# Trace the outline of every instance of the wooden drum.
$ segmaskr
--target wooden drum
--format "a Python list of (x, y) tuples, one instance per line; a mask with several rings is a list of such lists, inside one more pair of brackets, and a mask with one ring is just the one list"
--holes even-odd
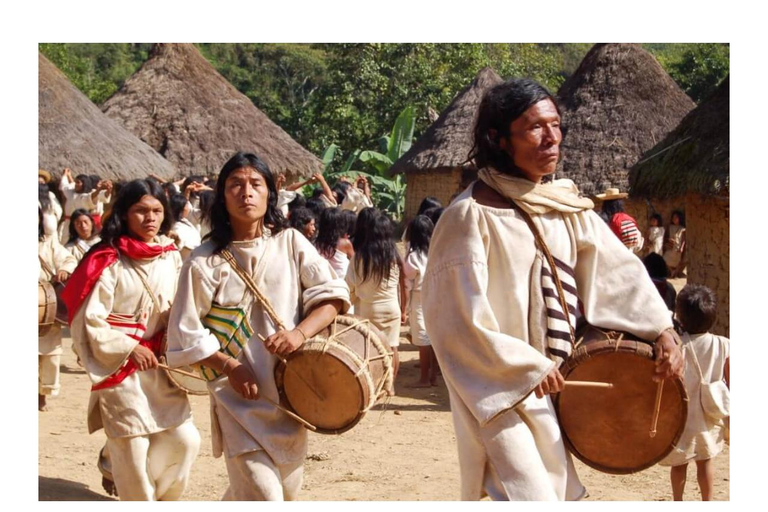
[(275, 367), (275, 377), (282, 405), (316, 427), (317, 432), (327, 434), (340, 434), (350, 429), (358, 423), (379, 397), (391, 392), (393, 388), (392, 354), (382, 342), (381, 333), (366, 320), (348, 315), (338, 317), (331, 325), (305, 343)]
[(57, 306), (57, 297), (53, 286), (50, 282), (39, 280), (38, 283), (39, 305), (38, 318), (38, 333), (39, 337), (44, 336), (49, 332), (55, 321)]
[(569, 449), (577, 458), (594, 469), (611, 474), (627, 474), (643, 470), (657, 463), (671, 451), (683, 432), (687, 415), (687, 396), (682, 379), (665, 380), (661, 392), (661, 398), (655, 435), (650, 436), (655, 413), (658, 384), (652, 380), (655, 367), (652, 345), (627, 333), (602, 330), (593, 326), (587, 326), (577, 336), (577, 344), (572, 356), (559, 368), (565, 380), (613, 383), (613, 388), (599, 388), (568, 386), (554, 398), (554, 402), (563, 436)]

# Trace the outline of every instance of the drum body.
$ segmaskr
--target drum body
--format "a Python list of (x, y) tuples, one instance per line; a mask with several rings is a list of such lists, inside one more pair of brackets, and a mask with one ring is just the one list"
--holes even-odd
[[(207, 382), (203, 380), (166, 369), (163, 369), (172, 385), (184, 391), (188, 394), (195, 395), (207, 395), (208, 391)], [(167, 365), (167, 359), (165, 355), (167, 348), (167, 329), (164, 334), (161, 349), (161, 355), (158, 359), (161, 364)], [(199, 375), (199, 370), (190, 366), (183, 366), (178, 369), (193, 375)]]
[(392, 355), (382, 342), (380, 333), (367, 320), (349, 315), (337, 317), (332, 324), (288, 356), (285, 363), (279, 362), (275, 369), (275, 377), (281, 404), (317, 428), (317, 432), (327, 434), (340, 434), (355, 426), (380, 397), (392, 391)]
[(39, 328), (38, 333), (39, 337), (46, 335), (54, 324), (56, 314), (57, 302), (56, 294), (53, 286), (49, 281), (38, 280), (39, 306), (39, 310), (38, 314)]
[(61, 295), (64, 289), (65, 285), (60, 282), (56, 281), (51, 283), (55, 292), (57, 300), (55, 319), (56, 322), (63, 326), (69, 326), (68, 310), (65, 303), (61, 298)]
[(610, 474), (627, 474), (643, 470), (657, 463), (671, 451), (683, 433), (687, 416), (687, 396), (682, 379), (664, 380), (655, 437), (650, 435), (654, 414), (658, 384), (652, 380), (655, 367), (652, 345), (627, 333), (604, 331), (592, 326), (588, 326), (578, 334), (576, 347), (571, 357), (560, 369), (566, 381), (590, 381), (613, 383), (613, 388), (566, 387), (554, 400), (560, 426), (567, 446), (574, 455), (590, 467)]

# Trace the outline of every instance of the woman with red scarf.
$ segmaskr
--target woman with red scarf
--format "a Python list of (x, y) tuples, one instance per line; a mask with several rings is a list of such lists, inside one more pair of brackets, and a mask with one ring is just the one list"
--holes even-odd
[(172, 221), (164, 192), (160, 186), (148, 180), (134, 180), (121, 189), (111, 212), (105, 219), (101, 235), (103, 241), (91, 249), (70, 278), (63, 297), (69, 311), (73, 346), (93, 384), (88, 411), (89, 434), (103, 428), (107, 436), (106, 451), (109, 455), (112, 476), (118, 496), (124, 500), (178, 500), (187, 484), (191, 467), (200, 445), (200, 436), (192, 421), (190, 406), (185, 392), (173, 386), (164, 371), (157, 367), (170, 304), (175, 294), (181, 259), (171, 239), (166, 236)]

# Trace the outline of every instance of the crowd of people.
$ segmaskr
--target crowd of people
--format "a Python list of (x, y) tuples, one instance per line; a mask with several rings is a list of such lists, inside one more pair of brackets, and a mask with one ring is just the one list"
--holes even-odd
[[(419, 349), (419, 378), (405, 386), (436, 387), (439, 375), (448, 389), (459, 452), (462, 499), (528, 500), (581, 499), (587, 495), (565, 446), (551, 397), (565, 388), (559, 365), (570, 357), (578, 319), (634, 334), (655, 346), (656, 381), (684, 377), (689, 394), (703, 393), (704, 383), (729, 378), (729, 340), (708, 333), (717, 315), (710, 290), (689, 286), (674, 299), (663, 295), (669, 289), (651, 280), (636, 253), (643, 237), (628, 227), (612, 191), (604, 199), (605, 223), (569, 180), (548, 181), (559, 158), (560, 115), (554, 98), (535, 81), (512, 79), (491, 89), (481, 101), (471, 156), (479, 168), (478, 179), (446, 207), (428, 196), (403, 231), (401, 252), (393, 219), (373, 205), (370, 184), (363, 176), (329, 185), (320, 173), (290, 186), (256, 154), (240, 152), (231, 157), (216, 176), (196, 176), (168, 182), (156, 176), (118, 183), (64, 169), (55, 189), (51, 173), (39, 170), (39, 280), (60, 282), (75, 353), (92, 383), (87, 419), (89, 434), (103, 429), (108, 439), (98, 458), (106, 490), (128, 500), (171, 500), (181, 498), (200, 445), (186, 392), (171, 383), (164, 369), (197, 365), (210, 394), (213, 454), (225, 458), (229, 482), (223, 500), (292, 500), (299, 496), (307, 447), (307, 430), (280, 408), (275, 365), (331, 324), (339, 314), (354, 314), (371, 322), (392, 354), (392, 373), (398, 377), (400, 326), (409, 324), (411, 341)], [(712, 458), (720, 452), (727, 426), (693, 406), (685, 433), (668, 458), (675, 500), (682, 498), (687, 462), (696, 460), (703, 499), (711, 498)], [(40, 338), (39, 409), (47, 409), (46, 397), (58, 394), (62, 333), (59, 326)], [(682, 213), (674, 214), (666, 249), (681, 252), (685, 242)], [(678, 269), (681, 263), (664, 255), (661, 262)], [(687, 361), (695, 356), (700, 364), (694, 376)]]

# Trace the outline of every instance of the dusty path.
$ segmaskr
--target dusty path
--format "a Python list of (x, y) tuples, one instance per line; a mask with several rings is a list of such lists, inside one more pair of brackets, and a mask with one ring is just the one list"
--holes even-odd
[[(443, 386), (426, 389), (407, 389), (404, 384), (415, 380), (418, 370), (413, 366), (419, 357), (415, 347), (407, 343), (401, 346), (402, 364), (397, 388), (398, 394), (387, 406), (370, 412), (357, 427), (339, 437), (311, 434), (301, 500), (455, 500), (459, 498), (459, 479), (455, 440), (450, 414), (447, 392)], [(62, 391), (59, 397), (49, 400), (50, 411), (39, 414), (39, 500), (111, 500), (100, 487), (101, 478), (95, 464), (98, 452), (105, 440), (103, 430), (88, 436), (85, 421), (90, 386), (87, 377), (77, 365), (71, 349), (71, 339), (65, 338), (65, 354), (62, 359)], [(589, 500), (669, 500), (668, 469), (656, 466), (635, 475), (615, 476), (596, 472), (577, 461), (578, 471), (590, 493)], [(203, 439), (200, 454), (193, 467), (190, 485), (184, 500), (218, 500), (228, 485), (223, 459), (214, 459), (211, 454), (208, 396), (192, 396), (191, 400), (195, 422)], [(715, 500), (729, 500), (729, 452), (725, 452), (715, 459)], [(689, 468), (686, 499), (698, 498), (694, 468)]]

